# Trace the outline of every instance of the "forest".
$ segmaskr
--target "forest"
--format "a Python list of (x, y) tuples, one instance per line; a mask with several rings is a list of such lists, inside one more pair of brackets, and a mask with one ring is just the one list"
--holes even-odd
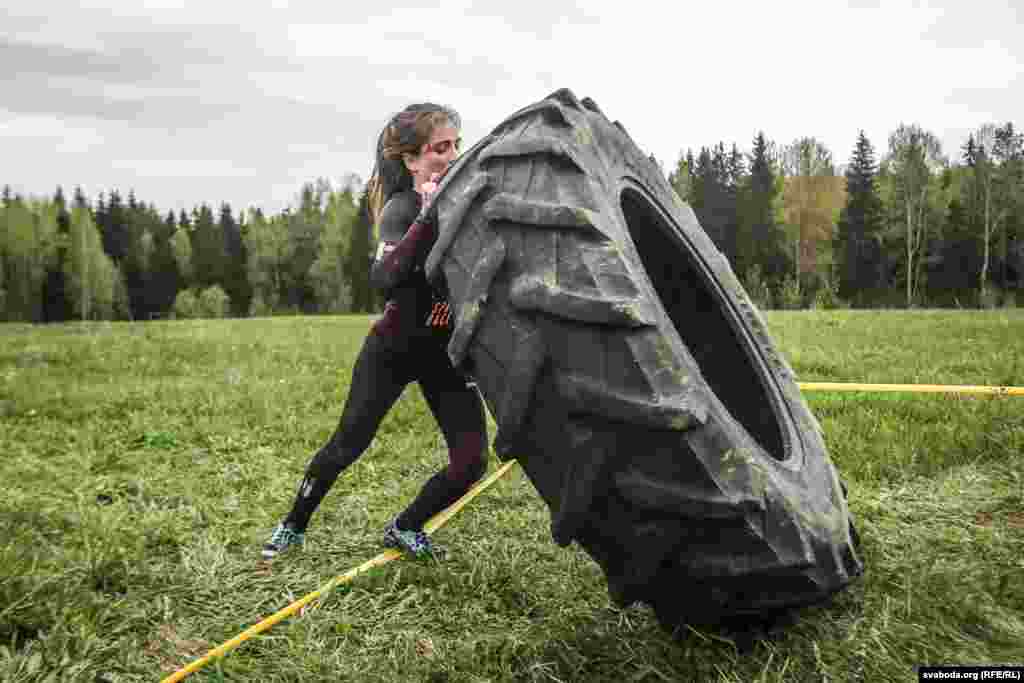
[[(812, 136), (780, 144), (758, 132), (748, 152), (722, 142), (682, 154), (666, 178), (728, 260), (755, 302), (764, 309), (829, 308), (991, 308), (1017, 305), (1024, 282), (1024, 136), (1011, 123), (980, 125), (959, 150), (944, 151), (935, 133), (916, 124), (896, 126), (880, 152), (860, 131), (846, 164), (838, 165), (830, 149)], [(0, 321), (42, 322), (380, 312), (384, 301), (368, 284), (369, 257), (375, 247), (363, 181), (349, 173), (338, 185), (322, 177), (302, 184), (294, 204), (271, 216), (254, 207), (236, 211), (229, 203), (165, 212), (129, 191), (110, 190), (91, 200), (76, 187), (68, 197), (60, 186), (48, 197), (21, 197), (5, 185), (0, 203)]]

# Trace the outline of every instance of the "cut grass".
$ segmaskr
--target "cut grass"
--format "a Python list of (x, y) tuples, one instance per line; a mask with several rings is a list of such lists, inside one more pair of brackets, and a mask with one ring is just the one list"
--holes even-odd
[[(0, 505), (0, 673), (3, 680), (151, 681), (169, 673), (379, 551), (380, 530), (446, 459), (444, 443), (417, 388), (412, 385), (385, 420), (368, 453), (341, 477), (310, 526), (305, 550), (264, 570), (256, 562), (259, 546), (289, 506), (307, 460), (334, 430), (369, 317), (318, 317), (0, 328), (0, 478), (10, 483)], [(195, 675), (194, 680), (329, 681), (675, 681), (913, 681), (915, 664), (1024, 663), (1024, 398), (812, 393), (807, 396), (824, 429), (830, 452), (850, 488), (850, 501), (864, 544), (866, 576), (827, 605), (802, 611), (799, 623), (742, 655), (722, 632), (691, 630), (672, 637), (660, 630), (648, 607), (612, 608), (599, 567), (575, 546), (563, 550), (551, 543), (547, 508), (518, 469), (495, 485), (437, 534), (451, 558), (440, 566), (400, 560), (359, 578)], [(769, 312), (770, 329), (802, 381), (1024, 385), (1024, 316), (1019, 312), (838, 312)]]

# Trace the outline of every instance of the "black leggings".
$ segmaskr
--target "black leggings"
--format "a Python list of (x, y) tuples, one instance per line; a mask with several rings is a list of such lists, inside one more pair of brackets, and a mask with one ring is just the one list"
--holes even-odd
[(305, 529), (311, 515), (341, 472), (357, 460), (368, 447), (384, 417), (409, 383), (417, 380), (428, 405), (441, 429), (449, 449), (449, 464), (426, 483), (417, 498), (397, 519), (399, 528), (419, 530), (427, 520), (463, 495), (485, 473), (487, 436), (484, 408), (477, 390), (452, 366), (444, 344), (426, 329), (397, 339), (371, 333), (366, 338), (355, 364), (350, 388), (338, 426), (330, 439), (313, 457), (287, 520), (294, 528)]

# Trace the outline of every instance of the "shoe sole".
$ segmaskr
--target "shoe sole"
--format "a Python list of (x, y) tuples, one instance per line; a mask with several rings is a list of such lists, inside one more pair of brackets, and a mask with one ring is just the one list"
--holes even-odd
[(282, 550), (276, 552), (264, 550), (261, 551), (261, 559), (265, 561), (273, 559), (287, 552), (293, 548), (302, 544), (293, 544), (288, 546)]

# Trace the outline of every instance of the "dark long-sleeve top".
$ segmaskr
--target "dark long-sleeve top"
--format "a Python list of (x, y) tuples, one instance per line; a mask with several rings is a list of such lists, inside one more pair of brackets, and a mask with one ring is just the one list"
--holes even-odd
[(371, 284), (385, 292), (387, 300), (383, 317), (374, 324), (373, 333), (394, 337), (406, 337), (427, 327), (442, 335), (450, 334), (450, 313), (447, 302), (439, 298), (427, 281), (424, 270), (425, 261), (436, 238), (436, 229), (431, 220), (417, 220), (421, 205), (419, 193), (409, 190), (394, 194), (383, 207), (380, 222), (380, 239), (370, 273)]

